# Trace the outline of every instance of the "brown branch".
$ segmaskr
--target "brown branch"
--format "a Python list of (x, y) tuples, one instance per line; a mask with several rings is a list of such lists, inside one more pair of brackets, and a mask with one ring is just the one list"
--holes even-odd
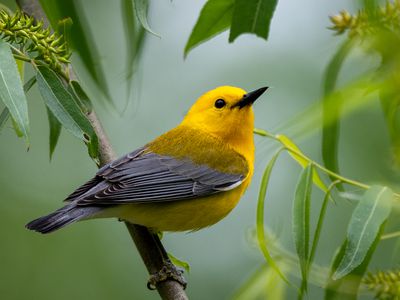
[[(136, 225), (125, 222), (131, 236), (145, 264), (149, 274), (154, 274), (161, 270), (164, 265), (166, 252), (159, 239), (158, 236), (151, 233), (148, 228), (138, 225)], [(94, 111), (93, 111), (87, 115), (87, 116), (95, 131), (99, 140), (100, 166), (104, 165), (110, 162), (116, 158), (115, 152), (114, 152), (107, 136), (98, 118)], [(188, 298), (184, 290), (184, 286), (180, 283), (172, 279), (168, 278), (167, 280), (158, 283), (156, 287), (162, 299), (175, 299), (184, 300)], [(46, 24), (50, 24), (42, 8), (37, 0), (17, 0), (18, 5), (24, 12), (38, 20), (43, 20)], [(72, 70), (71, 72), (71, 77), (75, 77)]]

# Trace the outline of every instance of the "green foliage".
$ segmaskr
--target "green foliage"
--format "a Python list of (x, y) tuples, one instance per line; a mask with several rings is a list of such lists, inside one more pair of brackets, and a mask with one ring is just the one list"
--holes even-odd
[[(325, 126), (323, 126), (322, 137), (322, 154), (325, 165), (327, 168), (335, 172), (339, 172), (339, 167), (337, 155), (338, 149), (338, 142), (340, 127), (339, 127), (341, 104), (344, 102), (340, 100), (340, 95), (333, 99), (337, 100), (334, 106), (328, 103), (329, 95), (332, 94), (336, 86), (340, 70), (344, 62), (354, 45), (354, 40), (346, 40), (338, 49), (329, 63), (325, 71), (323, 85), (324, 83), (323, 90), (324, 97), (323, 106), (323, 117)], [(343, 189), (340, 184), (339, 186), (342, 191)], [(329, 123), (328, 119), (332, 119)]]
[(267, 246), (267, 240), (265, 232), (264, 212), (265, 200), (268, 186), (272, 170), (274, 166), (279, 155), (283, 149), (279, 149), (274, 155), (266, 167), (262, 178), (259, 192), (257, 208), (256, 226), (257, 232), (257, 239), (258, 245), (267, 263), (273, 271), (274, 270), (286, 283), (290, 284), (288, 280), (278, 266), (276, 262), (269, 252)]
[[(53, 69), (58, 71), (62, 69), (63, 64), (68, 63), (71, 53), (65, 43), (63, 36), (56, 33), (51, 34), (49, 27), (45, 30), (43, 22), (37, 22), (32, 18), (18, 11), (12, 16), (3, 10), (0, 13), (0, 38), (14, 45), (18, 45), (19, 49), (14, 49), (17, 55), (21, 52), (26, 52), (33, 55), (32, 59), (38, 62), (42, 62), (48, 65)], [(31, 58), (25, 58), (28, 60)]]
[(61, 124), (58, 120), (54, 115), (51, 110), (47, 107), (47, 112), (49, 124), (50, 131), (49, 132), (49, 151), (50, 161), (52, 157), (58, 141), (61, 131)]
[(356, 300), (358, 297), (358, 293), (362, 278), (366, 271), (370, 262), (372, 256), (375, 251), (380, 239), (380, 235), (383, 229), (383, 225), (380, 230), (370, 248), (369, 248), (365, 257), (361, 264), (356, 267), (349, 273), (341, 278), (337, 280), (333, 280), (333, 275), (336, 271), (339, 265), (345, 256), (348, 243), (347, 238), (342, 244), (334, 258), (330, 271), (327, 284), (325, 288), (325, 300)]
[(379, 271), (375, 273), (368, 273), (366, 277), (363, 278), (362, 282), (369, 290), (375, 294), (375, 298), (381, 300), (400, 299), (400, 271)]
[(244, 33), (252, 33), (267, 40), (269, 33), (270, 23), (278, 1), (276, 0), (236, 0), (234, 9), (233, 13), (232, 22), (229, 39), (229, 42), (233, 42), (238, 36)]
[(132, 0), (134, 4), (134, 6), (133, 4), (136, 14), (136, 15), (142, 27), (148, 32), (156, 36), (161, 37), (151, 29), (148, 23), (147, 18), (148, 4), (149, 6), (148, 0)]
[(191, 49), (208, 40), (218, 34), (228, 29), (232, 21), (232, 17), (234, 4), (234, 0), (208, 0), (202, 9), (199, 17), (194, 27), (185, 47), (184, 53), (185, 57)]
[(309, 251), (310, 229), (310, 206), (312, 186), (312, 182), (313, 166), (310, 164), (305, 167), (300, 176), (296, 188), (292, 211), (292, 216), (293, 220), (292, 222), (293, 234), (296, 251), (298, 255), (302, 277), (302, 282), (300, 291), (302, 296), (303, 292), (307, 292), (307, 286), (309, 267)]
[(377, 236), (382, 225), (387, 219), (392, 207), (393, 193), (388, 187), (373, 186), (368, 189), (359, 202), (353, 213), (348, 227), (347, 238), (347, 244), (344, 255), (332, 278), (336, 280), (348, 274), (362, 263), (366, 256), (370, 248)]
[[(10, 113), (14, 122), (14, 126), (18, 135), (18, 131), (24, 137), (28, 145), (29, 143), (29, 122), (27, 102), (23, 89), (20, 76), (15, 61), (8, 45), (4, 42), (0, 40), (0, 98)], [(7, 113), (5, 110), (2, 114), (3, 124), (5, 123), (7, 117)]]
[(64, 20), (69, 19), (73, 22), (69, 29), (67, 38), (69, 38), (68, 43), (75, 53), (79, 55), (84, 66), (89, 73), (99, 89), (101, 91), (105, 94), (107, 99), (110, 99), (108, 87), (105, 75), (105, 71), (99, 63), (100, 57), (97, 46), (95, 44), (86, 19), (82, 14), (82, 9), (77, 1), (63, 1), (39, 0), (53, 28), (57, 28), (64, 25)]
[(275, 8), (277, 4), (277, 0), (208, 0), (204, 6), (188, 40), (185, 47), (184, 56), (186, 57), (189, 51), (195, 47), (216, 35), (230, 28), (229, 42), (233, 42), (238, 36), (244, 33), (251, 33), (267, 40), (269, 32), (270, 24)]
[[(90, 123), (80, 108), (75, 101), (73, 96), (69, 93), (62, 82), (53, 71), (46, 67), (38, 67), (37, 79), (39, 90), (47, 106), (61, 124), (71, 133), (75, 136), (81, 139), (88, 145), (89, 155), (95, 159), (98, 157), (98, 139)], [(56, 127), (53, 131), (57, 131)]]
[(174, 265), (183, 268), (186, 272), (190, 273), (190, 265), (189, 263), (178, 258), (171, 253), (169, 251), (168, 256), (169, 258)]
[(350, 37), (354, 37), (359, 36), (364, 37), (376, 33), (378, 29), (392, 30), (396, 31), (400, 29), (400, 0), (394, 0), (393, 2), (387, 1), (385, 5), (378, 9), (375, 5), (370, 5), (365, 9), (359, 10), (356, 14), (352, 15), (345, 10), (334, 16), (330, 17), (332, 24), (333, 22), (332, 30), (336, 31), (337, 34), (341, 34), (347, 31)]

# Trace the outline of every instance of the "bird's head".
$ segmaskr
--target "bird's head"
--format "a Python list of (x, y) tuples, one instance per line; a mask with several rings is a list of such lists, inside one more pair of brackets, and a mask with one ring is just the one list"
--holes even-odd
[(254, 115), (252, 105), (256, 99), (260, 97), (267, 89), (267, 87), (263, 87), (248, 93), (241, 88), (229, 86), (221, 86), (206, 93), (199, 98), (191, 108), (185, 118), (183, 124), (189, 126), (198, 128), (225, 140), (230, 143), (241, 142), (243, 143), (253, 138), (254, 120)]

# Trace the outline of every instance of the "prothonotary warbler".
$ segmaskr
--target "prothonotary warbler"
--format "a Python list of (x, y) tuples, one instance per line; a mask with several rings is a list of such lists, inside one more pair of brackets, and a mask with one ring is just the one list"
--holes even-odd
[(252, 103), (266, 91), (267, 86), (248, 93), (242, 89), (229, 86), (222, 86), (208, 92), (201, 96), (191, 108), (179, 126), (162, 135), (146, 145), (102, 167), (94, 177), (67, 197), (65, 206), (46, 216), (37, 219), (27, 224), (27, 228), (43, 233), (49, 233), (76, 221), (96, 218), (113, 217), (150, 228), (155, 231), (186, 231), (197, 230), (214, 224), (226, 216), (236, 205), (251, 181), (254, 167), (254, 143), (253, 139), (254, 117)]

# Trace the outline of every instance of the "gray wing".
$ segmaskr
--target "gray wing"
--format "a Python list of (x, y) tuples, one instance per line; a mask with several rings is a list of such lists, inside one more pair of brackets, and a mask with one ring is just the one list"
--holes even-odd
[(66, 201), (73, 201), (78, 205), (111, 205), (129, 203), (141, 203), (171, 201), (184, 200), (229, 190), (239, 186), (246, 176), (242, 174), (228, 174), (217, 171), (205, 165), (196, 165), (188, 159), (179, 160), (172, 157), (146, 152), (141, 148), (101, 168), (94, 178), (79, 188), (66, 199)]

